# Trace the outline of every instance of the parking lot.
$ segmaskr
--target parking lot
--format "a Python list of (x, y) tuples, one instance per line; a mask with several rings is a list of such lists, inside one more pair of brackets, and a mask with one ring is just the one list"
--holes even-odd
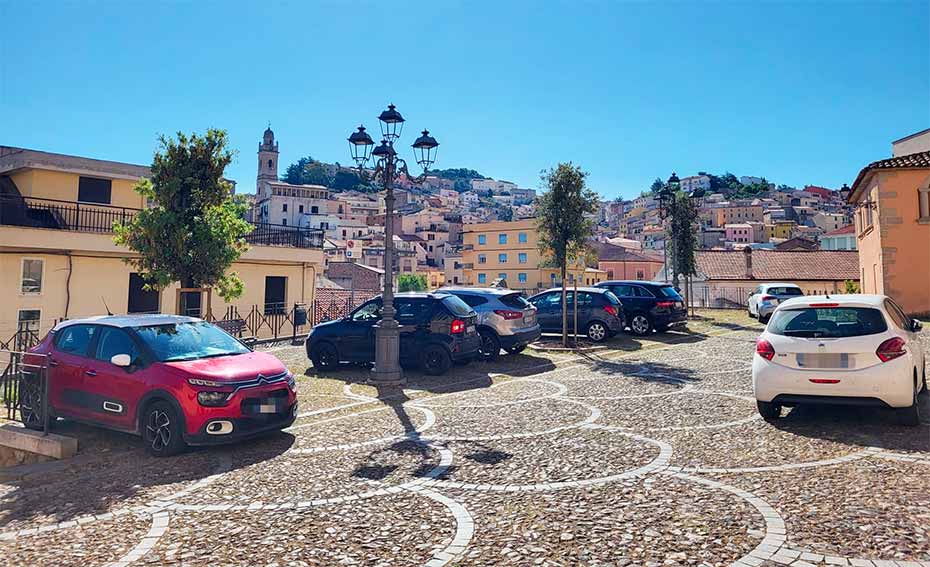
[[(353, 366), (319, 377), (312, 371), (300, 346), (271, 349), (300, 377), (300, 419), (284, 433), (234, 446), (193, 450), (172, 459), (148, 458), (135, 438), (66, 423), (58, 431), (79, 436), (82, 450), (73, 461), (34, 466), (0, 478), (0, 563), (11, 566), (62, 565), (278, 565), (564, 565), (867, 565), (930, 566), (930, 422), (916, 428), (899, 426), (891, 410), (801, 406), (773, 424), (759, 418), (751, 392), (750, 366), (760, 325), (739, 312), (706, 313), (686, 330), (644, 339), (617, 336), (605, 349), (582, 353), (528, 351), (490, 363), (473, 363), (436, 378), (410, 372), (408, 388), (377, 390), (364, 384), (368, 369)], [(920, 336), (930, 348), (930, 330)]]

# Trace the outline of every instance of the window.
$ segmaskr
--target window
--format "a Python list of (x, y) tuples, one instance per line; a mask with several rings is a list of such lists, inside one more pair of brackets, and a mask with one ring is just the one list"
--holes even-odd
[(282, 212), (287, 212), (288, 210), (288, 205), (289, 204), (285, 203), (283, 204), (282, 205)]
[(918, 206), (919, 216), (918, 221), (922, 223), (930, 223), (930, 185), (918, 189)]
[(41, 318), (41, 311), (37, 309), (27, 309), (18, 311), (17, 328), (18, 331), (25, 331), (38, 332)]
[(127, 313), (157, 313), (159, 310), (159, 292), (152, 290), (153, 291), (144, 290), (145, 281), (138, 273), (131, 273), (129, 277), (128, 307)]
[(518, 273), (518, 282), (521, 283), (526, 283), (527, 281), (527, 275), (528, 274), (520, 272), (522, 273)]
[(870, 335), (886, 332), (887, 326), (880, 310), (870, 308), (848, 307), (836, 308), (807, 308), (779, 310), (774, 313), (766, 331), (777, 335), (812, 338), (839, 338)]
[(469, 307), (475, 307), (487, 303), (487, 299), (480, 296), (474, 295), (463, 295), (459, 296)]
[(608, 270), (607, 273), (607, 278), (610, 279), (614, 279), (614, 274), (613, 270)]
[(499, 239), (499, 244), (507, 244), (507, 234), (503, 233), (500, 233), (499, 236), (498, 241)]
[(645, 279), (645, 275), (643, 270), (637, 270), (636, 275), (636, 279), (641, 281)]
[(319, 212), (319, 207), (317, 206), (311, 206), (311, 214), (318, 214)]
[(479, 254), (478, 257), (478, 263), (481, 264), (485, 264), (486, 262), (486, 255), (482, 254)]
[(44, 261), (40, 259), (22, 259), (21, 284), (21, 294), (40, 294), (42, 291), (42, 286), (44, 266)]
[(889, 300), (885, 300), (884, 303), (886, 310), (897, 327), (903, 330), (911, 330), (910, 320), (897, 305)]
[(527, 262), (527, 254), (525, 253), (519, 253), (518, 256), (518, 262), (521, 264), (526, 264)]
[(420, 300), (403, 298), (394, 300), (395, 316), (398, 322), (402, 324), (411, 324), (420, 322), (429, 316), (431, 309), (431, 302)]
[(506, 280), (506, 276), (507, 277), (505, 273), (499, 273), (498, 276), (499, 279), (502, 280)]
[(114, 355), (125, 354), (129, 355), (131, 363), (136, 363), (139, 357), (139, 351), (137, 346), (127, 333), (121, 329), (113, 327), (101, 327), (95, 358), (99, 360), (109, 362)]
[(284, 314), (286, 305), (286, 286), (287, 278), (282, 276), (265, 276), (264, 310), (265, 314)]
[(506, 253), (500, 253), (499, 256), (499, 263), (507, 263), (508, 258)]
[(267, 163), (268, 170), (269, 169), (273, 169), (273, 160), (269, 159)]
[(90, 344), (97, 327), (92, 325), (72, 325), (65, 328), (58, 332), (56, 340), (56, 346), (58, 350), (65, 353), (83, 356), (88, 356), (88, 348)]
[(521, 232), (519, 233), (518, 234), (518, 242), (521, 243), (527, 243), (527, 235), (525, 232)]
[(111, 200), (112, 182), (108, 179), (101, 179), (81, 176), (79, 180), (78, 197), (78, 201), (83, 202), (103, 204), (110, 204)]
[(484, 282), (485, 284), (487, 279), (485, 273), (479, 273), (478, 276), (478, 283), (484, 284)]
[(478, 244), (481, 245), (485, 245), (486, 243), (486, 236), (487, 235), (482, 234), (478, 235)]
[(303, 212), (304, 214), (304, 205), (300, 204), (302, 205), (299, 205), (298, 212), (302, 214)]
[(283, 219), (282, 220), (282, 226), (287, 226), (287, 219), (285, 218)]

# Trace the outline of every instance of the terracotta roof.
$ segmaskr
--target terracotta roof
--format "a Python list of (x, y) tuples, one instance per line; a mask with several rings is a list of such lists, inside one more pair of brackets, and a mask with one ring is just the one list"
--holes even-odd
[(822, 236), (832, 236), (848, 234), (853, 234), (855, 231), (855, 226), (852, 224), (845, 226), (826, 233)]
[(857, 193), (858, 187), (867, 174), (873, 170), (892, 169), (930, 168), (930, 151), (925, 151), (886, 159), (877, 161), (871, 163), (861, 170), (856, 179), (852, 185), (848, 201), (853, 202), (854, 195), (858, 199)]
[[(858, 252), (854, 251), (791, 251), (753, 250), (751, 254), (744, 251), (713, 250), (697, 251), (697, 270), (709, 280), (746, 280), (753, 279), (763, 281), (828, 281), (859, 280)], [(748, 274), (746, 256), (752, 256), (752, 275)]]
[(815, 241), (808, 239), (799, 237), (795, 237), (784, 241), (776, 245), (775, 249), (779, 251), (806, 250), (815, 250), (819, 248), (819, 245)]
[(636, 251), (633, 251), (623, 247), (604, 243), (597, 243), (594, 247), (600, 261), (614, 261), (637, 262), (652, 262), (663, 263), (663, 258)]

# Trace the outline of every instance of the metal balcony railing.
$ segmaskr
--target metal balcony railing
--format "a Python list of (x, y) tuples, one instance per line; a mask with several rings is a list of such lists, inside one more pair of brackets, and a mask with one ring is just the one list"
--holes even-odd
[[(114, 222), (127, 223), (138, 213), (138, 209), (99, 204), (6, 195), (0, 197), (0, 225), (39, 228), (103, 234), (112, 233)], [(253, 223), (254, 230), (244, 238), (249, 244), (261, 246), (276, 246), (302, 248), (323, 248), (324, 231), (318, 229), (273, 225), (265, 223)]]

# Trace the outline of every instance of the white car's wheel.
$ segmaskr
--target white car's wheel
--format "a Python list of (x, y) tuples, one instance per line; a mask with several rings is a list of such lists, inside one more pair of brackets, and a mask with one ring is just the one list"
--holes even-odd
[(911, 406), (900, 410), (900, 421), (902, 425), (911, 426), (918, 426), (920, 423), (920, 406), (918, 398), (918, 394), (919, 390), (915, 382), (913, 393), (913, 400)]

